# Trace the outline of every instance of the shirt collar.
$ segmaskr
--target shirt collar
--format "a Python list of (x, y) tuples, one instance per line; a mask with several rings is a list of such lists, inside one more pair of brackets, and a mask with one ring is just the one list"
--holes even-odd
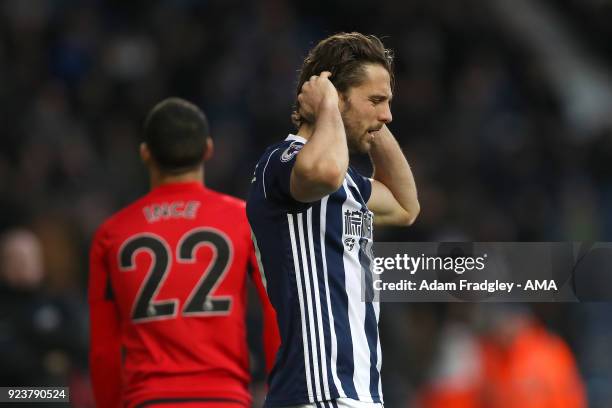
[(286, 141), (297, 141), (301, 143), (306, 144), (307, 140), (302, 137), (297, 135), (289, 134), (285, 140)]
[(180, 182), (168, 183), (160, 185), (154, 188), (151, 192), (155, 194), (162, 193), (171, 192), (192, 191), (205, 190), (205, 186), (201, 182), (195, 181), (193, 182)]

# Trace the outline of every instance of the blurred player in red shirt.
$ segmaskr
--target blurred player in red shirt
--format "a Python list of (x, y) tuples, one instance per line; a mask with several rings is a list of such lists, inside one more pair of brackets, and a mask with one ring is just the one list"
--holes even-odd
[(91, 330), (90, 364), (95, 397), (98, 408), (179, 406), (184, 407), (250, 407), (248, 356), (246, 337), (246, 279), (249, 269), (264, 305), (266, 363), (270, 368), (278, 342), (274, 312), (267, 299), (255, 257), (243, 201), (208, 189), (204, 185), (204, 161), (212, 156), (213, 146), (206, 117), (195, 105), (177, 98), (170, 98), (156, 105), (146, 118), (140, 154), (150, 173), (151, 191), (107, 220), (96, 233), (91, 247), (89, 291)]

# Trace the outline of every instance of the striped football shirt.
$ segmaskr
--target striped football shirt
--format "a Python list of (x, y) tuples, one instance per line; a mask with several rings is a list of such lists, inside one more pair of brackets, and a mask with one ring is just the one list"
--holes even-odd
[(363, 301), (364, 277), (370, 277), (373, 237), (373, 215), (366, 205), (371, 193), (371, 181), (349, 166), (343, 184), (338, 190), (316, 202), (302, 203), (293, 199), (290, 193), (290, 176), (297, 156), (307, 140), (291, 134), (284, 141), (268, 148), (257, 164), (247, 203), (247, 213), (259, 262), (267, 287), (267, 293), (276, 311), (281, 340), (281, 345), (269, 381), (269, 390), (265, 407), (272, 407), (329, 401), (339, 398), (348, 398), (365, 402), (383, 403), (380, 375), (381, 351), (378, 333), (379, 303)]

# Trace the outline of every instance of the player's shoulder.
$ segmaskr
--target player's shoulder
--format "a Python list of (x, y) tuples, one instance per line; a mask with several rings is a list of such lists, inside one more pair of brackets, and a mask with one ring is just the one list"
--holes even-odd
[(209, 197), (209, 199), (213, 200), (221, 204), (228, 209), (232, 209), (240, 211), (244, 211), (246, 205), (245, 201), (237, 197), (223, 193), (210, 189), (206, 189), (206, 193)]
[(269, 162), (272, 158), (272, 156), (278, 156), (278, 159), (285, 162), (289, 161), (299, 152), (306, 142), (305, 139), (297, 135), (289, 134), (285, 139), (269, 146), (264, 152), (259, 161), (260, 164)]
[(136, 213), (141, 214), (143, 204), (148, 200), (149, 193), (146, 194), (130, 203), (108, 216), (97, 229), (94, 237), (98, 237), (106, 232), (111, 231), (119, 226), (125, 225), (126, 221), (134, 219)]

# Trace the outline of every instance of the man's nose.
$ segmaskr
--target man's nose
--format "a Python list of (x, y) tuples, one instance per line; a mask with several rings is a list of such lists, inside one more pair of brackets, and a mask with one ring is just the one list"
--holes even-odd
[(381, 109), (379, 113), (378, 120), (383, 123), (386, 124), (390, 123), (392, 120), (392, 115), (389, 103), (385, 103), (381, 108)]

